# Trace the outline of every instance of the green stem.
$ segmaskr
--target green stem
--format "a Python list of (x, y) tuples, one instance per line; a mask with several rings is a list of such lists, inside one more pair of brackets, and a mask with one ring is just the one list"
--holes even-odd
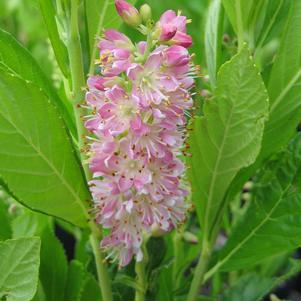
[(137, 286), (135, 294), (135, 301), (145, 301), (145, 292), (146, 294), (148, 284), (147, 283), (147, 277), (145, 269), (146, 269), (146, 265), (148, 261), (148, 255), (146, 247), (147, 238), (146, 238), (142, 248), (143, 252), (143, 256), (144, 256), (141, 262), (136, 262), (135, 266), (136, 278), (136, 282)]
[(243, 46), (244, 40), (244, 30), (242, 17), (241, 10), (241, 5), (240, 0), (235, 0), (235, 4), (236, 18), (237, 34), (238, 38), (238, 50), (241, 50)]
[[(86, 165), (87, 157), (85, 147), (85, 140), (87, 133), (83, 123), (82, 117), (85, 113), (85, 111), (80, 105), (84, 98), (84, 93), (83, 88), (85, 85), (85, 80), (83, 64), (82, 53), (78, 24), (78, 0), (71, 0), (71, 9), (70, 30), (68, 42), (68, 51), (70, 63), (72, 84), (72, 91), (73, 105), (76, 122), (78, 137), (78, 144), (80, 151), (81, 159), (87, 182), (91, 179), (91, 173), (87, 164)], [(90, 240), (95, 258), (99, 285), (101, 289), (102, 297), (103, 301), (113, 301), (111, 290), (110, 279), (102, 255), (99, 245), (101, 238), (101, 234), (100, 229), (96, 226), (94, 222), (90, 221), (89, 225), (91, 232)]]
[(191, 284), (187, 299), (187, 301), (196, 301), (202, 284), (204, 283), (204, 276), (206, 272), (209, 262), (211, 255), (211, 246), (206, 239), (203, 242), (202, 252), (198, 263), (196, 268), (194, 272), (194, 276)]
[(152, 29), (149, 29), (149, 31), (147, 35), (147, 39), (146, 48), (142, 58), (142, 62), (144, 63), (147, 59), (152, 49), (153, 44), (152, 35)]
[(96, 265), (98, 279), (101, 290), (102, 298), (105, 301), (111, 301), (113, 300), (111, 290), (111, 285), (109, 276), (105, 262), (101, 251), (99, 245), (99, 243), (101, 239), (101, 234), (100, 229), (98, 229), (94, 222), (90, 222), (90, 227), (91, 231), (90, 240), (93, 251), (95, 257), (95, 261)]
[(182, 231), (180, 233), (176, 232), (174, 235), (173, 240), (174, 260), (173, 267), (173, 278), (174, 288), (176, 289), (179, 287), (181, 279), (178, 274), (180, 270), (181, 260), (181, 242), (183, 234)]
[(144, 260), (140, 262), (136, 262), (135, 266), (135, 270), (137, 277), (137, 281), (136, 279), (137, 286), (135, 296), (135, 301), (145, 301), (146, 282), (145, 268), (145, 264)]

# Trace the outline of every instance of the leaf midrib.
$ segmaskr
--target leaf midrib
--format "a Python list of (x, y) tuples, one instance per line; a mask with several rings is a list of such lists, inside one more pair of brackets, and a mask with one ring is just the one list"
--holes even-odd
[(290, 90), (296, 82), (297, 82), (301, 75), (301, 70), (300, 68), (297, 72), (288, 83), (286, 86), (279, 95), (271, 106), (270, 109), (270, 115), (274, 111), (282, 100)]
[(31, 141), (27, 139), (26, 135), (16, 126), (14, 122), (13, 122), (9, 119), (0, 111), (0, 115), (12, 126), (27, 143), (27, 144), (31, 146), (34, 151), (41, 157), (62, 182), (67, 189), (73, 196), (76, 202), (80, 207), (83, 211), (84, 215), (88, 218), (88, 215), (86, 209), (77, 194), (65, 179), (57, 169), (48, 159)]
[[(223, 139), (221, 145), (220, 145), (218, 154), (217, 158), (215, 162), (214, 168), (212, 172), (212, 181), (210, 181), (210, 185), (209, 188), (207, 205), (205, 210), (205, 214), (204, 231), (205, 235), (208, 234), (209, 214), (211, 208), (212, 202), (212, 196), (215, 185), (217, 175), (218, 175), (219, 166), (223, 151), (226, 139), (227, 136), (228, 138), (228, 133), (232, 118), (233, 113), (234, 105), (232, 105), (227, 123), (226, 124), (224, 131)], [(209, 131), (208, 134), (209, 136)]]

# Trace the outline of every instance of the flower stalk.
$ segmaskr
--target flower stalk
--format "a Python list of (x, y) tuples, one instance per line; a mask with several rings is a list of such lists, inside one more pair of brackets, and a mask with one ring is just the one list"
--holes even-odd
[(210, 243), (205, 239), (204, 238), (201, 255), (199, 259), (198, 263), (194, 272), (193, 280), (192, 281), (188, 295), (187, 300), (188, 301), (196, 301), (201, 287), (204, 282), (204, 278), (211, 256), (212, 249)]
[(145, 301), (145, 292), (146, 294), (148, 283), (147, 285), (146, 265), (148, 260), (148, 256), (146, 246), (145, 244), (143, 249), (144, 257), (142, 261), (138, 262), (136, 262), (135, 267), (136, 277), (136, 282), (137, 286), (135, 294), (135, 301)]

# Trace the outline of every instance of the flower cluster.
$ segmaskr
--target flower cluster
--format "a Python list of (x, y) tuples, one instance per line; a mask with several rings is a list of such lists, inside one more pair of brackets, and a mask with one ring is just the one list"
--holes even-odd
[(97, 213), (96, 221), (105, 228), (110, 229), (110, 234), (102, 240), (101, 246), (110, 251), (109, 256), (119, 260), (121, 266), (127, 265), (135, 254), (137, 262), (143, 258), (141, 248), (144, 234), (155, 227), (165, 231), (169, 231), (185, 220), (186, 209), (185, 198), (188, 192), (183, 180), (184, 166), (179, 157), (185, 141), (185, 129), (186, 121), (185, 114), (192, 106), (190, 90), (193, 85), (193, 70), (190, 56), (187, 49), (191, 44), (191, 38), (186, 32), (186, 17), (179, 15), (172, 11), (165, 12), (157, 23), (153, 26), (150, 9), (144, 5), (140, 12), (123, 0), (116, 0), (117, 11), (127, 23), (132, 25), (147, 36), (147, 42), (143, 41), (135, 44), (125, 35), (113, 29), (106, 30), (99, 44), (100, 58), (97, 62), (101, 69), (101, 75), (89, 76), (86, 103), (93, 113), (88, 116), (85, 126), (93, 135), (90, 150), (90, 168), (93, 174), (91, 189)]

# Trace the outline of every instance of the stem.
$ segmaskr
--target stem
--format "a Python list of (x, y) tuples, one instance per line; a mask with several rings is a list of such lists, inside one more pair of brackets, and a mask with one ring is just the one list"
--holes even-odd
[[(87, 133), (81, 116), (85, 114), (84, 110), (80, 105), (84, 97), (84, 93), (82, 89), (85, 85), (85, 80), (81, 46), (78, 25), (78, 7), (77, 0), (71, 0), (71, 13), (70, 32), (68, 42), (68, 51), (70, 62), (72, 85), (73, 107), (75, 116), (78, 135), (78, 143), (80, 151), (81, 159), (87, 182), (91, 179), (91, 173), (87, 164), (85, 164), (87, 158), (85, 150), (85, 138)], [(90, 221), (89, 225), (91, 232), (90, 240), (95, 258), (99, 285), (101, 289), (102, 299), (105, 301), (113, 301), (111, 290), (110, 279), (102, 255), (99, 245), (102, 236), (100, 231), (94, 222)]]
[(238, 50), (241, 50), (243, 46), (244, 40), (244, 33), (243, 22), (241, 12), (241, 5), (240, 0), (235, 0), (236, 19), (237, 32), (238, 40)]
[(180, 269), (181, 261), (181, 248), (182, 232), (180, 233), (175, 232), (173, 239), (174, 258), (173, 269), (173, 274), (172, 272), (173, 278), (174, 288), (176, 289), (179, 287), (181, 279), (178, 274)]
[(193, 279), (190, 288), (187, 299), (187, 301), (193, 301), (197, 300), (197, 299), (201, 285), (204, 283), (204, 278), (211, 255), (211, 247), (207, 240), (203, 240), (203, 246), (201, 255), (197, 266), (195, 270)]
[(143, 261), (139, 262), (136, 262), (135, 266), (135, 270), (137, 277), (136, 283), (137, 283), (138, 288), (136, 288), (135, 299), (135, 301), (144, 301), (145, 299), (145, 294), (146, 280), (145, 269), (145, 265)]
[(152, 29), (149, 29), (147, 36), (146, 48), (142, 58), (142, 62), (144, 63), (148, 57), (151, 51), (153, 45), (152, 34)]
[(99, 242), (101, 239), (101, 234), (100, 229), (98, 229), (94, 222), (90, 222), (90, 227), (91, 231), (90, 240), (93, 251), (95, 257), (95, 261), (96, 265), (98, 279), (101, 290), (102, 298), (105, 301), (111, 301), (113, 300), (111, 290), (111, 285), (110, 280), (105, 262), (103, 258), (103, 256), (99, 246)]
[(148, 261), (148, 256), (146, 246), (146, 240), (143, 247), (143, 254), (144, 256), (141, 262), (136, 262), (135, 267), (135, 271), (137, 276), (136, 281), (137, 286), (135, 294), (135, 301), (145, 301), (145, 293), (147, 289), (148, 284), (147, 283), (147, 277), (145, 271), (146, 265)]

